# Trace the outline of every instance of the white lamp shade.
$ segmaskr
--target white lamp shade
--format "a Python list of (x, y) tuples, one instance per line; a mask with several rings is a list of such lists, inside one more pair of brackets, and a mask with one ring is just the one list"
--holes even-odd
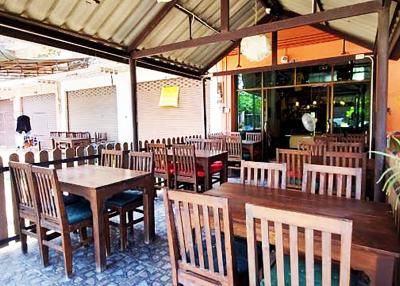
[(241, 44), (241, 52), (248, 60), (252, 62), (256, 62), (260, 61), (264, 59), (271, 54), (271, 46), (268, 39), (265, 35), (258, 35), (254, 36), (248, 37), (242, 39)]

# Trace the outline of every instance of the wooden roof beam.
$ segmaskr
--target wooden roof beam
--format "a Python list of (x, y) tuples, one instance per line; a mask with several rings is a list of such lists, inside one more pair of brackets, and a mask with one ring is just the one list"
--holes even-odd
[(222, 32), (226, 32), (229, 31), (230, 27), (229, 26), (229, 0), (222, 0), (220, 1), (221, 5), (221, 17), (220, 22), (221, 20), (221, 30)]
[(132, 58), (136, 58), (136, 59), (186, 48), (190, 48), (213, 43), (238, 40), (245, 37), (267, 33), (302, 26), (310, 25), (323, 22), (328, 21), (351, 17), (378, 12), (382, 6), (378, 1), (370, 1), (342, 7), (305, 15), (264, 24), (250, 27), (248, 27), (237, 30), (198, 38), (160, 46), (132, 52)]

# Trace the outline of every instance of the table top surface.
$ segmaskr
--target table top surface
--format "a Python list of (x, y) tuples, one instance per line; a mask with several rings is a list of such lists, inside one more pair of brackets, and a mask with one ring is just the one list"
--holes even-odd
[(242, 140), (242, 144), (257, 144), (262, 142), (259, 140), (255, 141), (251, 140)]
[[(222, 155), (225, 154), (227, 154), (227, 151), (220, 151), (202, 150), (195, 150), (195, 154), (196, 158), (209, 158)], [(172, 150), (168, 150), (168, 155), (171, 156), (173, 155)]]
[(83, 165), (74, 167), (66, 168), (57, 170), (58, 180), (59, 178), (60, 183), (66, 183), (66, 184), (95, 189), (108, 186), (115, 184), (120, 183), (134, 179), (138, 179), (150, 174), (152, 174), (148, 172), (134, 171), (127, 169), (115, 168), (93, 165)]
[(275, 189), (230, 183), (224, 183), (218, 188), (207, 191), (205, 194), (229, 199), (229, 206), (234, 223), (246, 224), (245, 213), (245, 203), (251, 203), (256, 205), (305, 213), (340, 218), (346, 218), (353, 221), (353, 238), (352, 245), (357, 246), (383, 254), (398, 257), (400, 257), (400, 240), (397, 233), (390, 205), (383, 203), (368, 202), (364, 201), (343, 198), (322, 196), (298, 191), (292, 191)]

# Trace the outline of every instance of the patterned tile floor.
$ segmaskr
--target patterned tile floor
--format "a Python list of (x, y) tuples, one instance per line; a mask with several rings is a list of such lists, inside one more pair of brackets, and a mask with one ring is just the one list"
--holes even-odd
[(129, 232), (129, 249), (124, 252), (119, 252), (119, 237), (114, 227), (112, 234), (112, 255), (107, 258), (108, 269), (101, 273), (96, 273), (95, 268), (93, 247), (81, 248), (73, 253), (73, 259), (74, 275), (69, 279), (65, 278), (62, 254), (50, 249), (50, 265), (44, 269), (41, 264), (36, 240), (30, 238), (28, 246), (28, 251), (26, 255), (22, 254), (19, 243), (12, 243), (8, 247), (0, 248), (0, 285), (16, 285), (20, 286), (27, 285), (112, 285), (151, 285), (155, 286), (162, 285), (171, 285), (171, 272), (168, 251), (168, 244), (165, 223), (165, 215), (162, 199), (160, 195), (156, 200), (155, 205), (156, 229), (157, 238), (151, 244), (147, 245), (143, 243), (143, 224), (136, 225), (134, 236)]

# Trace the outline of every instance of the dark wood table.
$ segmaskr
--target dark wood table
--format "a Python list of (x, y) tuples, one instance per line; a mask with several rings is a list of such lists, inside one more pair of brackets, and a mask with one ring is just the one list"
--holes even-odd
[[(211, 164), (217, 161), (222, 161), (223, 165), (223, 169), (221, 173), (221, 183), (227, 182), (228, 166), (228, 151), (218, 151), (200, 150), (196, 150), (195, 153), (196, 159), (196, 163), (201, 166), (204, 170), (205, 174), (205, 184), (206, 190), (212, 189), (212, 175), (210, 171)], [(169, 160), (172, 160), (172, 150), (168, 150)]]
[[(262, 159), (260, 158), (256, 158), (256, 153), (261, 154), (262, 152), (262, 141), (258, 141), (242, 140), (242, 147), (243, 149), (248, 151), (250, 155), (250, 160), (253, 161), (256, 159)], [(258, 157), (260, 157), (259, 155)]]
[[(351, 258), (352, 269), (361, 270), (365, 272), (371, 280), (371, 285), (392, 285), (395, 268), (399, 267), (400, 247), (400, 240), (397, 233), (389, 204), (369, 202), (335, 197), (320, 196), (301, 192), (272, 189), (231, 183), (227, 183), (204, 194), (228, 198), (233, 224), (234, 234), (239, 236), (246, 237), (245, 203), (250, 203), (262, 206), (311, 214), (350, 219), (353, 221), (353, 228)], [(340, 249), (333, 239), (332, 248), (332, 259), (340, 260)], [(322, 250), (315, 249), (316, 256)], [(305, 245), (301, 241), (298, 245)]]
[(147, 172), (131, 171), (133, 170), (106, 167), (93, 165), (84, 165), (75, 167), (57, 170), (57, 172), (62, 191), (82, 196), (90, 202), (93, 218), (93, 231), (96, 267), (96, 271), (100, 272), (106, 269), (106, 251), (104, 241), (104, 201), (117, 193), (134, 188), (141, 187), (144, 193), (143, 200), (145, 243), (148, 243), (155, 237), (154, 202), (155, 193), (152, 174)]

